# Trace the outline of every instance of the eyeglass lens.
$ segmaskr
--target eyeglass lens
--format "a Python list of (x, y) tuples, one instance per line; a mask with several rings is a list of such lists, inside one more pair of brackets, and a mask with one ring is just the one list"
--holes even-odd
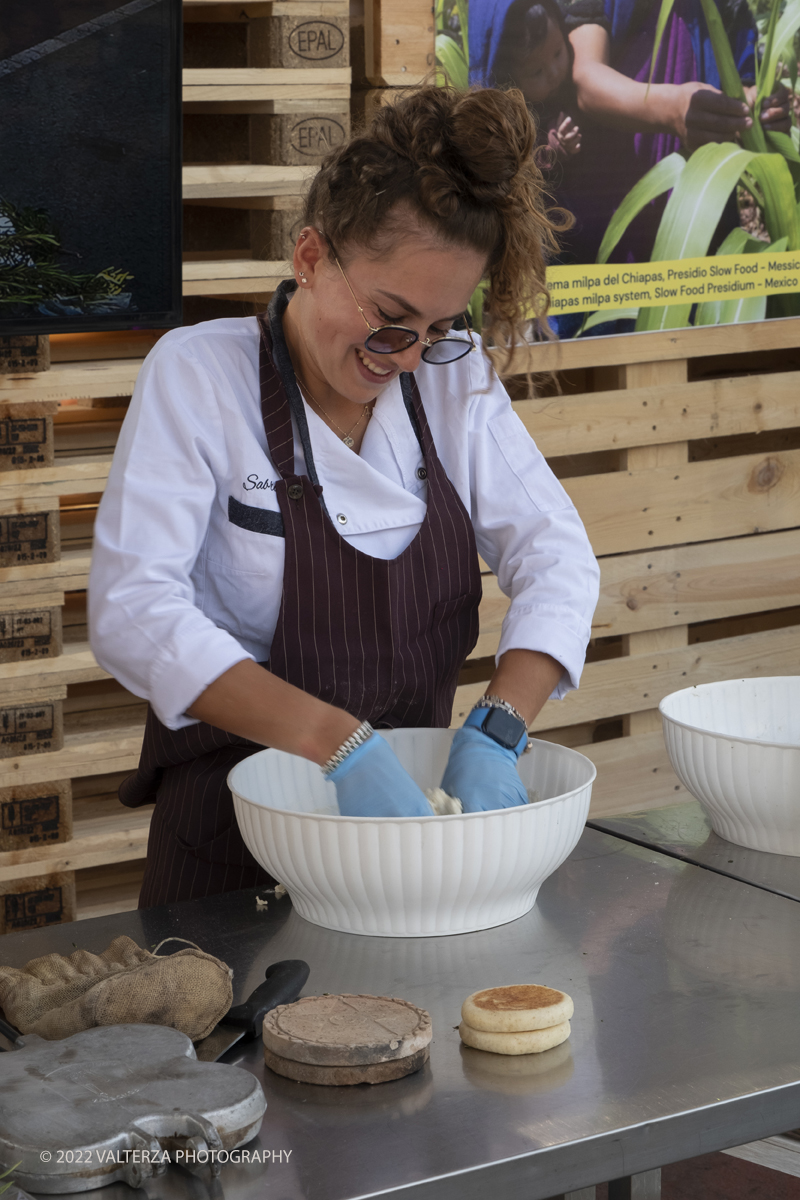
[(384, 327), (370, 334), (365, 341), (365, 347), (376, 353), (398, 353), (407, 349), (419, 339), (414, 331), (399, 327)]
[[(399, 353), (407, 349), (418, 340), (414, 332), (400, 327), (385, 327), (369, 335), (365, 340), (365, 348), (379, 354)], [(454, 361), (468, 353), (472, 348), (472, 344), (463, 338), (450, 338), (446, 337), (437, 340), (423, 349), (422, 356), (423, 360), (430, 363), (444, 363)]]
[(437, 340), (423, 350), (421, 357), (426, 362), (434, 364), (443, 364), (455, 361), (471, 352), (474, 344), (462, 338), (443, 338)]

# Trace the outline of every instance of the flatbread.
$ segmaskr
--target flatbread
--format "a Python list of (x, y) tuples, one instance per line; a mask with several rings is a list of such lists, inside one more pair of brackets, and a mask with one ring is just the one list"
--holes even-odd
[(291, 1004), (279, 1006), (267, 1014), (263, 1024), (263, 1043), (272, 1054), (301, 1063), (329, 1067), (360, 1066), (402, 1059), (415, 1054), (431, 1042), (431, 1019), (427, 1012), (401, 999), (368, 995), (334, 994), (305, 997)]
[(474, 1029), (462, 1021), (459, 1027), (459, 1034), (465, 1044), (476, 1049), (504, 1055), (520, 1055), (543, 1052), (561, 1044), (569, 1038), (571, 1030), (569, 1021), (565, 1021), (557, 1025), (544, 1029), (503, 1033), (495, 1033)]
[(574, 1011), (573, 1001), (565, 992), (534, 983), (491, 988), (471, 994), (463, 1003), (461, 1013), (463, 1021), (473, 1029), (496, 1033), (507, 1033), (543, 1029), (558, 1025), (570, 1019)]

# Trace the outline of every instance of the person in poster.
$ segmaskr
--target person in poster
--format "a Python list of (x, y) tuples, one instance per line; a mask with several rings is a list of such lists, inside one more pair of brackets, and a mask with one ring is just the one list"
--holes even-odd
[[(576, 217), (574, 226), (562, 239), (561, 264), (594, 264), (610, 221), (624, 199), (650, 169), (676, 151), (686, 156), (708, 142), (735, 142), (752, 129), (755, 94), (757, 26), (746, 0), (719, 0), (718, 9), (747, 102), (724, 94), (702, 0), (675, 0), (659, 41), (657, 26), (662, 5), (655, 0), (545, 0), (471, 0), (469, 18), (470, 83), (519, 86), (538, 122), (554, 199)], [(649, 262), (668, 195), (666, 190), (633, 218), (604, 262), (633, 263)], [(778, 86), (762, 103), (760, 125), (765, 134), (790, 132), (789, 95)], [(706, 252), (712, 255), (741, 221), (733, 189)], [(551, 318), (560, 336), (574, 336), (582, 326), (583, 313)], [(594, 328), (594, 333), (623, 332), (634, 328), (632, 317)]]

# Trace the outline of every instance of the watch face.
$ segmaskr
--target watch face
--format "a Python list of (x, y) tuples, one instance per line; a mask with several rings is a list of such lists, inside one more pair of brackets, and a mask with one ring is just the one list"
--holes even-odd
[(526, 729), (523, 723), (503, 708), (496, 707), (490, 709), (482, 727), (483, 731), (499, 744), (508, 749), (515, 749)]

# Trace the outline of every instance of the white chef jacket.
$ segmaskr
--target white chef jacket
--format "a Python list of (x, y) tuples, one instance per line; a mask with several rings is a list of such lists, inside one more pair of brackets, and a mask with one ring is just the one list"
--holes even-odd
[[(260, 408), (259, 331), (256, 317), (214, 320), (167, 333), (143, 363), (123, 426), (97, 518), (89, 590), (90, 638), (98, 662), (132, 692), (148, 700), (164, 725), (175, 730), (195, 722), (184, 713), (211, 683), (241, 659), (268, 660), (281, 602), (285, 538), (239, 527), (228, 518), (229, 496), (251, 507), (280, 511), (274, 489), (279, 478), (269, 456)], [(574, 507), (510, 405), (506, 392), (480, 349), (449, 365), (420, 364), (416, 377), (437, 452), (473, 522), (478, 549), (511, 600), (497, 654), (519, 647), (547, 653), (563, 665), (565, 672), (553, 696), (560, 697), (578, 685), (598, 592), (598, 569), (584, 529)], [(416, 536), (426, 511), (426, 482), (416, 474), (424, 462), (396, 378), (378, 398), (358, 456), (307, 405), (306, 412), (313, 456), (329, 514), (341, 536), (363, 553), (385, 560), (398, 556)], [(299, 438), (295, 436), (295, 471), (306, 475)]]

